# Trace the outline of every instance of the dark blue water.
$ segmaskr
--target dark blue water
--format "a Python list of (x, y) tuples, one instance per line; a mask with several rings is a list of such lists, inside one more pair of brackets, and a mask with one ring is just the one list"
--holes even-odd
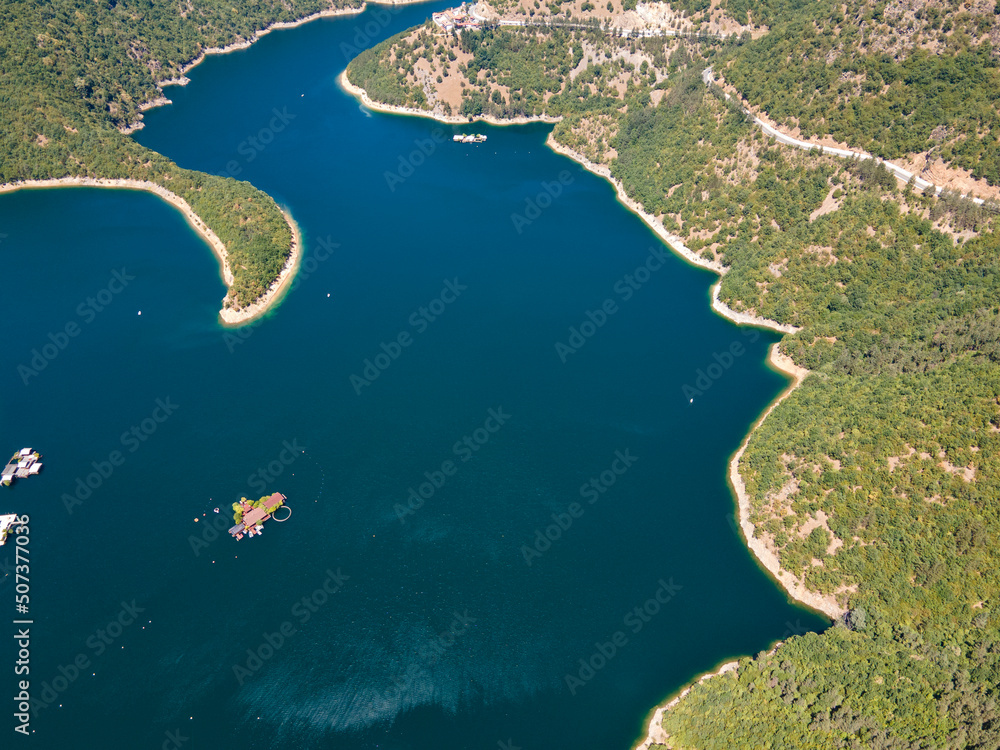
[[(761, 572), (733, 529), (725, 463), (757, 415), (785, 382), (762, 363), (773, 336), (733, 326), (708, 309), (709, 274), (655, 254), (655, 235), (616, 202), (611, 186), (544, 147), (547, 127), (473, 128), (490, 136), (480, 147), (451, 143), (451, 126), (363, 111), (334, 81), (347, 62), (342, 44), (369, 43), (421, 21), (439, 6), (430, 3), (388, 15), (324, 20), (267, 36), (247, 51), (211, 59), (195, 70), (189, 87), (167, 89), (175, 104), (150, 112), (137, 139), (188, 167), (247, 178), (289, 209), (304, 231), (307, 253), (298, 286), (269, 317), (236, 335), (216, 322), (224, 289), (215, 259), (176, 211), (149, 194), (89, 189), (25, 191), (0, 197), (6, 331), (0, 375), (0, 450), (34, 446), (46, 456), (43, 475), (0, 490), (0, 511), (30, 514), (31, 694), (38, 701), (30, 746), (50, 748), (499, 748), (625, 748), (638, 737), (654, 704), (724, 658), (758, 651), (790, 631), (822, 628), (825, 621), (796, 606)], [(262, 537), (237, 542), (209, 527), (240, 495), (256, 496), (283, 491), (294, 514), (284, 525), (269, 521)], [(681, 389), (716, 361), (731, 362), (691, 404)], [(0, 657), (8, 691), (16, 654), (7, 637)], [(14, 620), (12, 574), (0, 582), (0, 602)], [(571, 327), (592, 334), (564, 355)]]

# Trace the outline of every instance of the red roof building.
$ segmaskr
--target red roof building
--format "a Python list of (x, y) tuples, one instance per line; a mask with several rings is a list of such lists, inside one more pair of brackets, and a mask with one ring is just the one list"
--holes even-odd
[(244, 515), (243, 520), (245, 527), (249, 528), (257, 525), (270, 517), (268, 511), (263, 508), (255, 508)]

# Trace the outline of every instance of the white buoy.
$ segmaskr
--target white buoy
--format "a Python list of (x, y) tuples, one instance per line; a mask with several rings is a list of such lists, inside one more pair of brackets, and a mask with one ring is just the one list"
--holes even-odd
[(140, 311), (138, 311), (138, 315), (141, 316), (142, 312)]

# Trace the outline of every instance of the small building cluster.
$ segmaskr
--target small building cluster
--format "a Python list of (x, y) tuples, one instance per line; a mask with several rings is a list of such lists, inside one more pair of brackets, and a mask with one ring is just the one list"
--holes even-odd
[(40, 454), (30, 448), (24, 448), (12, 457), (0, 474), (0, 486), (10, 486), (16, 478), (24, 478), (38, 474), (42, 467)]
[(469, 12), (465, 3), (456, 8), (448, 9), (442, 12), (432, 14), (432, 21), (448, 33), (457, 30), (479, 30), (481, 27), (481, 21)]
[(244, 535), (253, 537), (262, 533), (263, 523), (271, 518), (274, 511), (283, 506), (286, 498), (283, 494), (276, 492), (270, 496), (263, 498), (256, 504), (243, 498), (239, 504), (239, 512), (242, 516), (240, 522), (229, 529), (229, 533), (238, 540), (242, 539)]

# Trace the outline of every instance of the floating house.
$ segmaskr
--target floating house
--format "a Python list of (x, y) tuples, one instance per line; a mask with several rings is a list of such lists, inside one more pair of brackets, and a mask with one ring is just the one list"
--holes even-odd
[(276, 510), (284, 505), (286, 498), (283, 494), (276, 492), (271, 495), (262, 498), (254, 504), (243, 498), (239, 504), (240, 521), (229, 530), (230, 535), (239, 540), (246, 536), (261, 535), (263, 528), (263, 523), (271, 518)]
[(13, 456), (0, 473), (0, 486), (10, 486), (16, 478), (25, 478), (38, 474), (42, 467), (41, 456), (38, 452), (30, 448), (24, 448)]
[(0, 515), (0, 547), (4, 544), (10, 531), (19, 519), (19, 516), (15, 514), (11, 514), (7, 515)]

